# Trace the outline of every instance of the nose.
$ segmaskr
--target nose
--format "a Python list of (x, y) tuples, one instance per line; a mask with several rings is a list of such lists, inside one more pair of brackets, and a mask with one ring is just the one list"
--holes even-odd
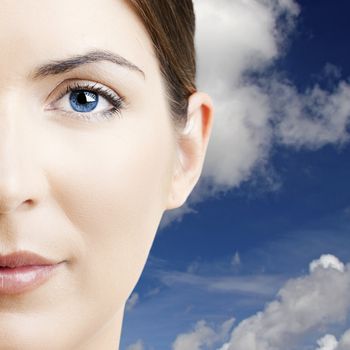
[(43, 170), (39, 165), (37, 156), (35, 153), (35, 144), (36, 136), (34, 130), (25, 123), (23, 118), (18, 118), (14, 115), (2, 115), (0, 107), (0, 214), (6, 214), (21, 210), (28, 209), (38, 204), (46, 190), (46, 184)]

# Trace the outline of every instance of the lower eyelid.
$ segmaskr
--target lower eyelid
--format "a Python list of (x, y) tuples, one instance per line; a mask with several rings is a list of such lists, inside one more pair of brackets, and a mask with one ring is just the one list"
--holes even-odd
[(79, 123), (78, 125), (101, 123), (111, 122), (116, 119), (119, 115), (119, 111), (112, 112), (111, 110), (105, 112), (93, 113), (73, 113), (58, 109), (50, 110), (51, 114), (50, 119), (55, 120), (61, 122), (74, 123), (71, 125), (76, 125), (75, 122)]
[(68, 110), (66, 108), (62, 108), (58, 106), (54, 103), (48, 108), (46, 110), (54, 112), (56, 115), (59, 114), (65, 118), (79, 120), (85, 120), (91, 122), (105, 121), (113, 119), (122, 116), (121, 112), (125, 107), (122, 101), (120, 101), (118, 106), (113, 106), (112, 102), (106, 101), (110, 106), (106, 106), (106, 107), (99, 110), (93, 110), (89, 112), (79, 112), (72, 109)]

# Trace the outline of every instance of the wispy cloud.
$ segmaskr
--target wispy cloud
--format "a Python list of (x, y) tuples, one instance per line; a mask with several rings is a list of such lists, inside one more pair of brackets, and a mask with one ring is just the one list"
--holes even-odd
[(165, 270), (152, 270), (152, 275), (160, 280), (164, 284), (168, 286), (183, 285), (204, 289), (210, 292), (235, 293), (246, 293), (265, 296), (270, 296), (275, 293), (284, 280), (284, 276), (264, 275), (234, 276), (204, 276), (189, 272), (185, 272)]
[(127, 350), (144, 350), (144, 346), (142, 340), (138, 340), (136, 343), (132, 344), (127, 347)]
[(317, 149), (327, 144), (345, 145), (349, 140), (349, 136), (347, 129), (350, 119), (350, 85), (345, 81), (339, 81), (335, 87), (331, 90), (323, 90), (317, 84), (303, 93), (298, 93), (296, 87), (287, 82), (275, 81), (270, 83), (269, 90), (272, 96), (278, 97), (275, 101), (273, 106), (275, 114), (275, 118), (276, 126), (274, 131), (276, 139), (278, 142), (298, 148), (305, 147), (312, 150)]
[(139, 294), (137, 292), (133, 292), (129, 298), (128, 299), (125, 307), (126, 311), (129, 311), (133, 309), (138, 302), (139, 300)]
[(241, 265), (241, 258), (239, 252), (236, 252), (232, 258), (231, 263), (231, 264), (233, 267), (237, 267)]

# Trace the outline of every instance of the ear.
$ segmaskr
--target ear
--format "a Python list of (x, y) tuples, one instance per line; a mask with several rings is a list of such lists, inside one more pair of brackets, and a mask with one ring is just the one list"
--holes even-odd
[(177, 132), (177, 156), (174, 168), (173, 176), (166, 209), (174, 209), (182, 206), (192, 191), (198, 181), (201, 174), (209, 140), (212, 128), (213, 118), (213, 104), (211, 99), (205, 92), (196, 92), (189, 97), (187, 123), (184, 129)]

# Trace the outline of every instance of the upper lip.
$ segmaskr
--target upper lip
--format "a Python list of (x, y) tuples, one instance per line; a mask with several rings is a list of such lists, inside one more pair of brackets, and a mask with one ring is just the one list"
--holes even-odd
[(56, 262), (48, 259), (37, 254), (33, 252), (27, 251), (17, 251), (19, 252), (14, 252), (10, 254), (4, 255), (0, 255), (0, 267), (14, 267), (34, 265), (51, 265), (56, 264)]

